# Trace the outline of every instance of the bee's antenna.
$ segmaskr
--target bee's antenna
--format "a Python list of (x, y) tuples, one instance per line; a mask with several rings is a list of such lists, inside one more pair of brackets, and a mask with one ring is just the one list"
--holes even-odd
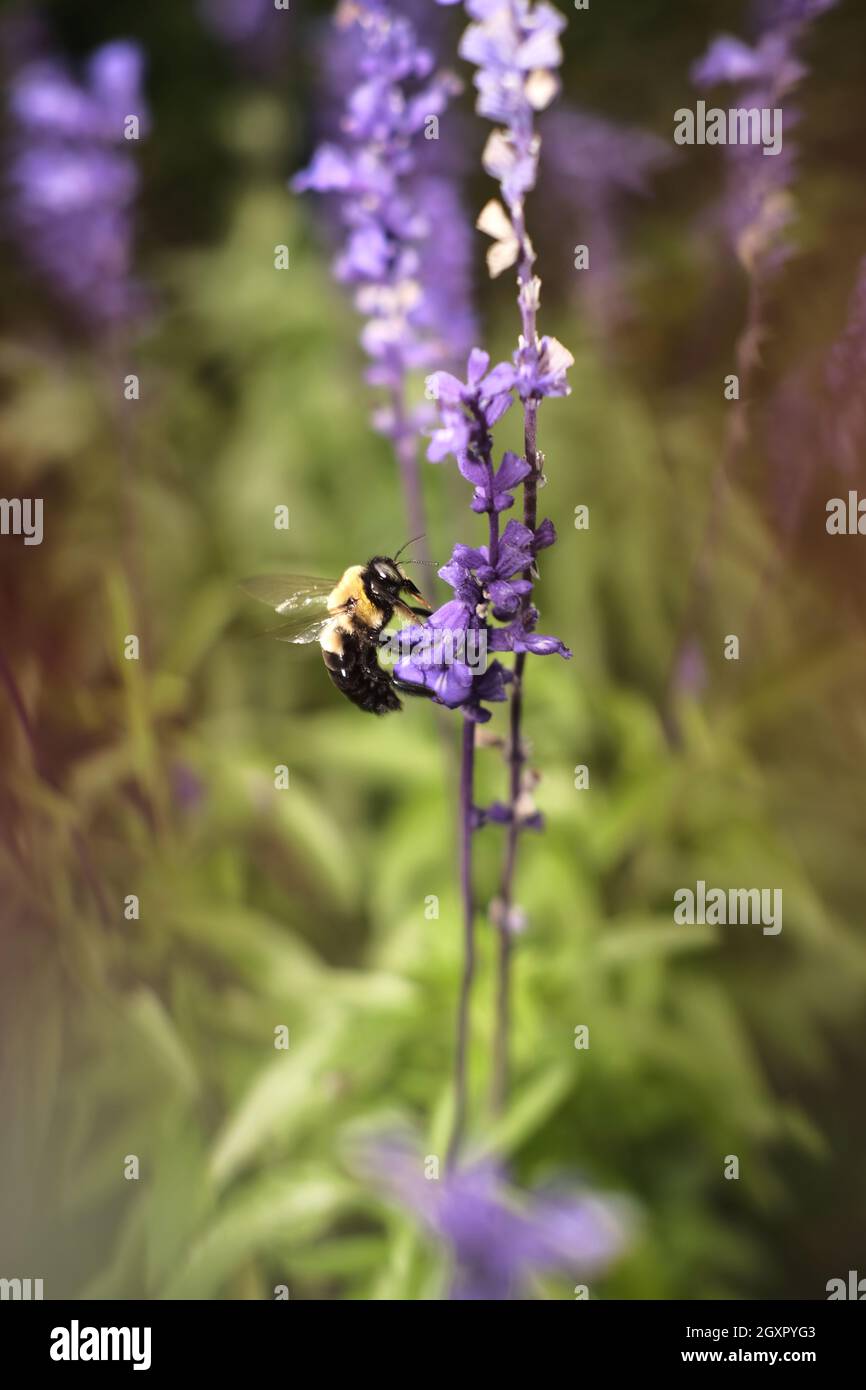
[(426, 533), (422, 533), (406, 542), (397, 552), (395, 556), (393, 557), (395, 561), (399, 559), (399, 557), (408, 547), (424, 537)]
[(403, 562), (404, 565), (414, 564), (416, 565), (437, 566), (438, 568), (439, 561), (427, 560), (411, 559)]

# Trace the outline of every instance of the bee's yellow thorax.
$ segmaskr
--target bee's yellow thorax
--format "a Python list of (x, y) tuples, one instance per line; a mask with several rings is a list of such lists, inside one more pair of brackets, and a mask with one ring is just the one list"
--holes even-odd
[(336, 614), (350, 598), (356, 600), (352, 616), (342, 615), (337, 620), (342, 625), (354, 622), (376, 629), (382, 626), (384, 614), (368, 597), (362, 583), (363, 566), (357, 565), (348, 568), (328, 597), (327, 604), (329, 611)]

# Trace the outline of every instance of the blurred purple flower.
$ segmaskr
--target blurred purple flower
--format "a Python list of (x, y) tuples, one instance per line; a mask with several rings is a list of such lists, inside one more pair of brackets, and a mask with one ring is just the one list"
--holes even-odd
[(85, 320), (102, 328), (127, 319), (142, 308), (142, 292), (132, 279), (133, 207), (140, 180), (125, 137), (125, 123), (130, 115), (138, 118), (140, 135), (147, 132), (148, 116), (142, 92), (143, 56), (136, 44), (118, 40), (99, 49), (89, 61), (80, 85), (60, 62), (50, 59), (27, 63), (12, 79), (9, 97), (12, 147), (6, 212), (22, 251), (55, 292)]
[(781, 110), (782, 146), (776, 155), (767, 158), (761, 144), (728, 144), (726, 150), (729, 173), (719, 219), (732, 248), (749, 273), (763, 280), (778, 271), (793, 252), (786, 235), (795, 211), (789, 191), (795, 176), (797, 150), (788, 136), (799, 120), (799, 111), (786, 99), (808, 72), (797, 50), (811, 22), (836, 4), (839, 0), (765, 0), (754, 7), (756, 41), (753, 47), (729, 35), (717, 37), (692, 69), (692, 79), (700, 89), (724, 83), (740, 87), (737, 99), (740, 108)]
[(652, 178), (675, 160), (676, 154), (667, 141), (641, 128), (621, 125), (581, 108), (565, 105), (545, 117), (544, 130), (545, 160), (558, 170), (564, 183), (577, 182), (582, 199), (593, 189), (604, 189), (612, 196), (622, 194), (649, 195)]
[(452, 1269), (449, 1296), (452, 1301), (513, 1301), (527, 1298), (533, 1276), (560, 1272), (571, 1281), (603, 1273), (625, 1247), (626, 1223), (620, 1204), (585, 1192), (577, 1195), (559, 1188), (524, 1194), (511, 1186), (501, 1166), (488, 1160), (454, 1169), (439, 1180), (425, 1179), (421, 1158), (405, 1143), (379, 1144), (364, 1157), (365, 1176), (418, 1218), (448, 1249)]
[(713, 40), (705, 55), (692, 67), (692, 79), (697, 87), (707, 87), (722, 83), (761, 83), (780, 89), (787, 90), (801, 80), (807, 71), (792, 53), (789, 37), (784, 34), (770, 30), (762, 37), (754, 48), (736, 37), (723, 35)]
[(471, 231), (458, 195), (464, 157), (458, 138), (459, 117), (449, 112), (447, 121), (439, 122), (460, 85), (451, 72), (437, 72), (433, 48), (419, 39), (418, 19), (424, 39), (435, 39), (438, 22), (431, 23), (430, 6), (411, 0), (359, 0), (341, 3), (321, 49), (324, 95), (315, 118), (320, 140), (309, 166), (292, 180), (294, 190), (324, 193), (326, 216), (341, 246), (333, 264), (337, 279), (354, 287), (354, 305), (365, 321), (359, 340), (370, 362), (365, 379), (385, 394), (372, 416), (373, 427), (391, 441), (401, 474), (410, 531), (422, 538), (427, 529), (418, 465), (418, 441), (434, 415), (427, 403), (409, 404), (409, 375), (456, 362), (468, 351), (475, 334), (472, 279)]
[[(438, 144), (428, 136), (460, 86), (453, 74), (435, 71), (434, 54), (418, 42), (413, 25), (381, 0), (363, 0), (342, 6), (337, 14), (339, 71), (349, 81), (338, 138), (319, 145), (308, 168), (293, 179), (294, 189), (336, 195), (346, 238), (334, 268), (339, 279), (356, 287), (354, 303), (366, 320), (361, 342), (372, 362), (367, 378), (375, 385), (402, 393), (408, 372), (459, 358), (468, 348), (474, 325), (468, 282), (471, 258), (469, 234), (454, 185), (426, 152)], [(376, 425), (391, 436), (415, 427), (415, 421), (391, 410), (378, 413)]]

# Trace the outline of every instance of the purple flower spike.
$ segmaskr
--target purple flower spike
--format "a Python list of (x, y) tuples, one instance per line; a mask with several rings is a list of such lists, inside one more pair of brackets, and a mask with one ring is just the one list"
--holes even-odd
[[(487, 518), (487, 543), (474, 547), (457, 544), (439, 576), (454, 589), (454, 598), (432, 615), (394, 671), (398, 683), (423, 689), (438, 703), (462, 711), (460, 786), (460, 873), (465, 951), (457, 1021), (454, 1125), (447, 1156), (449, 1173), (437, 1219), (458, 1251), (455, 1298), (518, 1297), (525, 1266), (557, 1262), (540, 1230), (490, 1196), (501, 1181), (494, 1169), (457, 1169), (468, 1107), (467, 1050), (476, 910), (472, 878), (473, 833), (488, 823), (506, 826), (500, 914), (493, 921), (500, 938), (493, 1095), (501, 1106), (507, 1069), (509, 937), (525, 919), (512, 899), (518, 833), (543, 828), (543, 819), (531, 799), (535, 775), (528, 767), (521, 721), (527, 656), (572, 655), (558, 638), (536, 633), (537, 611), (532, 601), (537, 553), (556, 541), (552, 523), (536, 519), (543, 460), (537, 445), (537, 411), (544, 398), (568, 395), (567, 371), (574, 359), (558, 341), (536, 330), (542, 283), (534, 271), (535, 253), (527, 232), (523, 198), (535, 185), (541, 144), (534, 118), (557, 95), (563, 18), (551, 5), (530, 0), (465, 0), (471, 20), (458, 48), (462, 57), (475, 65), (476, 111), (497, 123), (485, 146), (481, 163), (499, 184), (503, 201), (489, 198), (475, 226), (491, 239), (486, 261), (492, 278), (514, 266), (522, 331), (512, 360), (492, 367), (489, 354), (477, 347), (470, 351), (464, 380), (452, 371), (438, 370), (427, 377), (427, 395), (438, 404), (438, 421), (431, 434), (427, 458), (439, 463), (451, 455), (472, 490), (471, 509)], [(506, 700), (508, 683), (515, 682), (508, 736), (509, 804), (496, 803), (486, 811), (474, 805), (475, 726), (492, 718), (488, 705)], [(508, 451), (496, 462), (492, 430), (517, 397), (523, 405), (524, 456)], [(500, 515), (514, 505), (516, 488), (522, 487), (523, 522), (512, 519), (500, 533)], [(486, 657), (491, 652), (515, 653), (513, 671)], [(501, 1230), (505, 1244), (502, 1250), (491, 1243)], [(483, 647), (484, 664), (469, 659)], [(442, 643), (445, 636), (458, 639), (449, 650)], [(485, 1245), (491, 1236), (490, 1266)]]
[(792, 61), (787, 47), (776, 34), (770, 33), (754, 49), (735, 37), (723, 35), (713, 41), (703, 58), (693, 65), (691, 77), (697, 87), (707, 87), (722, 83), (742, 83), (773, 82), (780, 72), (784, 74), (786, 85), (792, 85), (802, 77), (805, 71), (801, 64)]
[(142, 307), (142, 293), (132, 278), (133, 207), (140, 181), (133, 157), (135, 139), (127, 140), (129, 117), (136, 118), (139, 138), (147, 133), (148, 115), (142, 91), (143, 57), (136, 44), (117, 40), (94, 53), (80, 85), (60, 63), (50, 60), (28, 63), (12, 79), (9, 102), (12, 125), (12, 155), (9, 171), (9, 219), (25, 256), (53, 290), (81, 318), (99, 330), (131, 319)]
[[(542, 283), (532, 271), (535, 254), (526, 232), (522, 200), (536, 182), (540, 145), (534, 118), (554, 97), (559, 87), (555, 72), (562, 59), (559, 36), (566, 21), (552, 5), (524, 0), (465, 0), (470, 22), (458, 46), (461, 57), (475, 65), (476, 111), (500, 124), (490, 135), (483, 156), (484, 168), (499, 181), (504, 204), (492, 198), (482, 211), (476, 226), (494, 241), (487, 260), (493, 277), (516, 264), (522, 333), (511, 361), (491, 366), (489, 354), (476, 346), (469, 355), (465, 379), (442, 369), (427, 377), (427, 395), (437, 403), (439, 419), (431, 434), (427, 458), (438, 463), (453, 455), (460, 473), (472, 487), (471, 509), (488, 518), (488, 544), (473, 548), (457, 545), (439, 576), (455, 590), (455, 599), (427, 621), (426, 630), (433, 634), (447, 626), (484, 639), (486, 650), (516, 653), (515, 671), (522, 676), (525, 655), (572, 655), (559, 639), (534, 632), (537, 613), (531, 602), (537, 553), (555, 542), (555, 530), (549, 520), (536, 524), (536, 496), (542, 463), (535, 447), (537, 408), (542, 399), (568, 395), (567, 370), (574, 364), (572, 355), (559, 341), (535, 330)], [(466, 682), (466, 665), (450, 676), (442, 660), (419, 661), (415, 656), (396, 667), (399, 680), (425, 687), (438, 702), (461, 708), (468, 719), (479, 721), (490, 717), (483, 704), (504, 698), (506, 675), (496, 663)], [(496, 465), (491, 431), (516, 398), (524, 404), (526, 456), (508, 450)], [(500, 515), (514, 505), (516, 489), (524, 484), (524, 522), (511, 520), (500, 535)], [(516, 766), (524, 761), (518, 732), (511, 763)]]
[[(338, 280), (355, 288), (355, 306), (366, 321), (360, 340), (371, 362), (367, 380), (389, 392), (390, 405), (375, 412), (374, 425), (401, 449), (412, 445), (419, 417), (403, 405), (408, 373), (458, 359), (468, 348), (474, 328), (469, 281), (471, 260), (467, 228), (453, 182), (443, 167), (448, 161), (430, 152), (443, 141), (426, 139), (432, 121), (441, 118), (461, 86), (450, 72), (436, 71), (433, 53), (418, 40), (414, 26), (382, 0), (360, 0), (337, 10), (335, 44), (339, 54), (340, 78), (346, 90), (338, 138), (321, 143), (307, 168), (292, 179), (294, 191), (334, 195), (346, 236), (334, 266)], [(447, 235), (438, 234), (441, 220), (447, 223)]]
[[(532, 592), (532, 581), (524, 576), (533, 566), (537, 534), (513, 518), (497, 541), (495, 560), (491, 560), (490, 546), (472, 547), (455, 545), (450, 562), (439, 570), (439, 576), (455, 590), (455, 598), (432, 614), (424, 628), (410, 630), (414, 635), (427, 634), (428, 653), (423, 660), (414, 655), (396, 663), (395, 674), (401, 681), (431, 691), (435, 701), (451, 708), (461, 707), (467, 716), (483, 723), (490, 717), (482, 704), (505, 699), (504, 685), (511, 675), (495, 662), (474, 676), (464, 660), (455, 661), (455, 653), (480, 649), (493, 652), (531, 653), (538, 656), (557, 655), (570, 659), (571, 653), (559, 639), (532, 631), (537, 615), (535, 608), (524, 608)], [(507, 453), (494, 482), (504, 470), (506, 479), (522, 474), (523, 459)], [(551, 544), (554, 536), (551, 522), (538, 528), (542, 542)], [(436, 635), (447, 630), (452, 640), (446, 649)], [(488, 615), (506, 626), (492, 626)]]
[(756, 6), (757, 40), (753, 48), (730, 35), (718, 36), (692, 70), (692, 80), (700, 88), (725, 82), (739, 88), (738, 103), (747, 108), (778, 110), (782, 112), (781, 144), (770, 158), (761, 144), (727, 145), (728, 185), (718, 219), (733, 250), (749, 274), (759, 280), (773, 276), (793, 253), (786, 234), (794, 215), (790, 190), (795, 171), (796, 152), (789, 136), (800, 115), (788, 97), (808, 72), (797, 52), (811, 22), (836, 4), (838, 0), (764, 0)]

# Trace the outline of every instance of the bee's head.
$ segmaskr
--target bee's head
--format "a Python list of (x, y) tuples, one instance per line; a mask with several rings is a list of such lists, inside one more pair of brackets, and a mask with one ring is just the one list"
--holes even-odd
[(382, 602), (405, 609), (407, 605), (401, 601), (401, 594), (409, 594), (414, 604), (429, 610), (429, 605), (416, 586), (405, 574), (395, 560), (384, 556), (374, 556), (368, 563), (365, 578), (374, 598)]

